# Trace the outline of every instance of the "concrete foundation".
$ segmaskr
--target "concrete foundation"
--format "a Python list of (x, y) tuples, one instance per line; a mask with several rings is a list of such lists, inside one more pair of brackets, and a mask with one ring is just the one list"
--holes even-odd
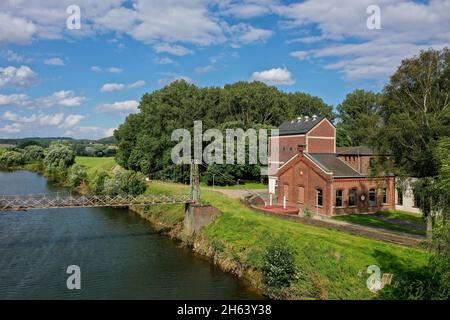
[(212, 223), (215, 219), (221, 215), (221, 212), (216, 208), (212, 206), (208, 205), (187, 204), (185, 209), (184, 228), (184, 233), (189, 236), (190, 236), (198, 232), (202, 228)]

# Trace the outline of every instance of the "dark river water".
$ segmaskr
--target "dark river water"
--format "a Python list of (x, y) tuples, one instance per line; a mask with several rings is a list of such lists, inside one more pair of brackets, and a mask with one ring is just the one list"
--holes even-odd
[[(25, 212), (0, 212), (0, 299), (251, 299), (260, 298), (234, 277), (219, 270), (203, 259), (196, 256), (167, 237), (157, 234), (148, 223), (124, 209), (104, 208), (64, 209), (40, 210)], [(17, 194), (68, 193), (64, 189), (51, 186), (44, 177), (28, 171), (0, 172), (0, 194)], [(67, 290), (66, 282), (69, 275), (66, 271), (69, 265), (78, 265), (81, 271), (81, 290)]]

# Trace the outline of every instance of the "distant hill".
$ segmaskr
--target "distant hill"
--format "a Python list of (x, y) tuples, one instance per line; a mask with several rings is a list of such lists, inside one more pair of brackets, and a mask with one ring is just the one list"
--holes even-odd
[(115, 137), (113, 136), (109, 137), (108, 137), (96, 140), (97, 144), (98, 143), (109, 145), (113, 145), (117, 144), (117, 141)]
[(11, 139), (0, 139), (0, 145), (9, 146), (17, 146), (22, 147), (28, 145), (35, 144), (40, 145), (46, 148), (51, 142), (60, 140), (72, 142), (77, 143), (77, 142), (82, 143), (97, 143), (107, 145), (114, 145), (118, 141), (112, 136), (110, 137), (104, 138), (96, 140), (82, 139), (75, 139), (67, 137), (35, 137)]

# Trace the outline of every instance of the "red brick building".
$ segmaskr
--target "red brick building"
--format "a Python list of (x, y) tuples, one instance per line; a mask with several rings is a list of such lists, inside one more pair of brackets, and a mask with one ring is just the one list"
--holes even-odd
[(336, 128), (328, 119), (313, 117), (300, 117), (294, 120), (287, 121), (280, 125), (278, 135), (270, 137), (269, 142), (271, 146), (278, 145), (272, 152), (278, 152), (278, 160), (275, 153), (269, 155), (269, 191), (277, 197), (280, 204), (285, 197), (288, 205), (298, 207), (302, 210), (307, 209), (314, 213), (331, 216), (329, 215), (360, 213), (372, 213), (380, 210), (395, 209), (395, 184), (394, 176), (389, 175), (376, 177), (369, 177), (370, 163), (375, 156), (372, 150), (363, 147), (345, 148), (336, 148)]

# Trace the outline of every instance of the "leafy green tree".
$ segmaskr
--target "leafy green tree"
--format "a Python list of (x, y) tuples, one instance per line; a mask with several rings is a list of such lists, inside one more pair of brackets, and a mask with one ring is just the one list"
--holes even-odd
[(338, 116), (340, 121), (337, 125), (338, 131), (341, 135), (348, 136), (349, 139), (345, 139), (346, 143), (351, 142), (351, 146), (366, 145), (370, 143), (370, 139), (376, 136), (376, 134), (380, 119), (379, 115), (380, 101), (380, 95), (370, 91), (360, 90), (356, 90), (348, 94), (343, 102), (337, 106)]
[(423, 52), (418, 56), (404, 60), (398, 69), (384, 89), (384, 96), (380, 111), (383, 125), (374, 144), (382, 153), (392, 155), (397, 172), (419, 178), (414, 188), (418, 197), (421, 210), (427, 220), (429, 237), (434, 214), (443, 208), (438, 207), (441, 202), (435, 199), (440, 180), (439, 175), (441, 169), (445, 174), (446, 163), (439, 160), (436, 149), (440, 140), (450, 136), (450, 101), (449, 97), (450, 87), (450, 51), (446, 48), (440, 51), (431, 49)]
[(76, 164), (74, 164), (69, 168), (68, 173), (68, 182), (70, 186), (74, 188), (85, 185), (87, 180), (87, 174), (86, 170), (83, 166)]
[(94, 195), (101, 195), (105, 194), (105, 182), (107, 178), (109, 178), (108, 172), (102, 171), (101, 172), (97, 173), (91, 181), (90, 180), (89, 187), (89, 192)]
[(23, 165), (25, 163), (25, 159), (22, 153), (17, 151), (8, 150), (1, 153), (0, 154), (0, 166), (6, 167)]
[(63, 168), (67, 169), (69, 167), (74, 163), (75, 159), (75, 154), (71, 146), (67, 144), (63, 143), (52, 143), (49, 147), (47, 151), (44, 159), (44, 163), (47, 168), (55, 167), (58, 168)]
[(126, 170), (114, 173), (112, 177), (104, 177), (104, 193), (111, 196), (120, 195), (124, 196), (127, 195), (132, 195), (136, 196), (142, 194), (146, 191), (146, 184), (145, 177), (142, 173)]
[(35, 145), (29, 145), (24, 148), (24, 152), (23, 154), (24, 158), (27, 163), (31, 163), (38, 162), (43, 160), (45, 156), (45, 150), (41, 146)]
[(284, 118), (280, 119), (280, 123), (288, 118), (292, 119), (301, 116), (310, 116), (310, 117), (314, 115), (327, 117), (330, 121), (334, 121), (335, 115), (333, 112), (332, 106), (326, 104), (321, 98), (306, 93), (298, 92), (286, 94), (287, 108), (287, 117), (283, 114)]

